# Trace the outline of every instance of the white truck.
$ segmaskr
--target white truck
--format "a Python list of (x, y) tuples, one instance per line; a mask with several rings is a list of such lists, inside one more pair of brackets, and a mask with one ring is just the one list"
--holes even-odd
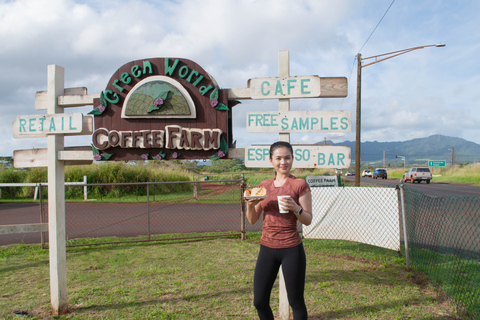
[(409, 181), (412, 183), (416, 182), (421, 183), (421, 181), (425, 181), (428, 185), (433, 177), (432, 173), (428, 167), (411, 167), (403, 176), (403, 182)]

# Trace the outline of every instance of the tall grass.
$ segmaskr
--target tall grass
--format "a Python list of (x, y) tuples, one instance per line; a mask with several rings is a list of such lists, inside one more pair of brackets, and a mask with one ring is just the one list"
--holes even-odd
[[(174, 166), (145, 166), (142, 164), (131, 164), (120, 162), (105, 162), (92, 165), (66, 167), (65, 172), (65, 182), (83, 182), (85, 175), (89, 184), (113, 183), (152, 182), (190, 181), (191, 174), (187, 171)], [(44, 183), (48, 181), (47, 176), (47, 168), (33, 168), (26, 170), (20, 170), (11, 168), (0, 170), (0, 183)], [(35, 189), (31, 187), (24, 187), (8, 188), (2, 187), (2, 199), (33, 198)], [(81, 197), (81, 192), (80, 188), (66, 188), (66, 198)], [(118, 196), (118, 192), (113, 188), (104, 188), (109, 195), (114, 196)], [(179, 185), (169, 192), (183, 191), (178, 189)], [(162, 191), (168, 193), (170, 189), (166, 189)]]

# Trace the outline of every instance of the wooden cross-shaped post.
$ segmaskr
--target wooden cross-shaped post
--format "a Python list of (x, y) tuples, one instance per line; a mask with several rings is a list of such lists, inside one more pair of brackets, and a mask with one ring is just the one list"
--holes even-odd
[[(279, 77), (289, 77), (289, 52), (287, 51), (279, 51), (278, 57), (278, 61)], [(279, 112), (286, 112), (290, 111), (290, 101), (289, 97), (284, 99), (279, 99)], [(279, 140), (281, 141), (290, 142), (290, 133), (279, 133)]]
[[(48, 150), (48, 210), (49, 244), (50, 278), (51, 302), (54, 313), (58, 315), (67, 311), (67, 294), (66, 271), (66, 251), (65, 210), (65, 196), (64, 183), (65, 179), (64, 162), (58, 159), (59, 152), (64, 150), (64, 134), (51, 134), (47, 136)], [(64, 95), (64, 68), (54, 65), (48, 65), (47, 114), (52, 114), (63, 113), (63, 109), (58, 106), (58, 96)]]
[[(279, 320), (288, 320), (290, 317), (290, 308), (288, 300), (285, 282), (283, 275), (282, 267), (280, 267), (279, 274)], [(289, 77), (289, 51), (279, 51), (278, 61), (279, 77)], [(289, 97), (284, 99), (279, 99), (279, 112), (286, 112), (290, 111), (290, 101)], [(290, 133), (279, 133), (279, 140), (281, 141), (290, 142)]]

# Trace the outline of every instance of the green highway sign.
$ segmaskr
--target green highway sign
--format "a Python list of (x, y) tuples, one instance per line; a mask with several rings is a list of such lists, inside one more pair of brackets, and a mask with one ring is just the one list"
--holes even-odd
[(428, 164), (429, 167), (445, 167), (446, 165), (446, 161), (442, 160), (437, 160), (433, 161), (429, 161)]

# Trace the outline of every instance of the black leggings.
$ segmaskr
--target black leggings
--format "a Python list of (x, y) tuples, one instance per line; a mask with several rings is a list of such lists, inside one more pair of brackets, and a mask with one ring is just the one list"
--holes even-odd
[(254, 305), (257, 310), (260, 320), (274, 320), (273, 312), (270, 306), (270, 295), (281, 264), (282, 267), (289, 303), (293, 311), (293, 318), (296, 320), (306, 320), (308, 317), (304, 297), (306, 262), (305, 252), (302, 244), (295, 247), (280, 249), (273, 249), (261, 245), (256, 265), (254, 277)]

